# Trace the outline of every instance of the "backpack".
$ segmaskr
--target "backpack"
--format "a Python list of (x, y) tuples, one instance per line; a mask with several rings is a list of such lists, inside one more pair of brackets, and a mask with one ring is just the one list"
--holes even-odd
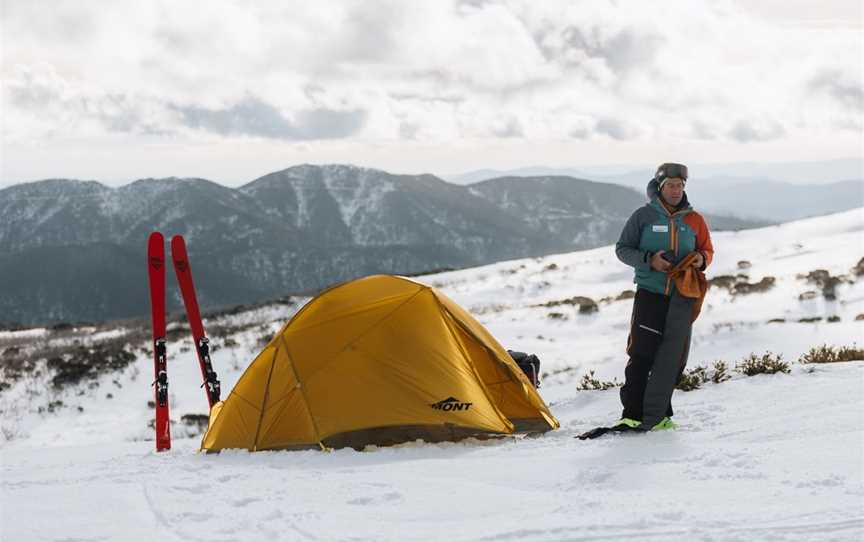
[(525, 374), (535, 388), (540, 388), (540, 363), (539, 358), (535, 355), (517, 351), (507, 350), (507, 352)]

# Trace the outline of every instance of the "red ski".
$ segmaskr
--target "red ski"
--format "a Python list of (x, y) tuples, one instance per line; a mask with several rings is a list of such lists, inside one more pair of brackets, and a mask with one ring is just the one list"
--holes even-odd
[(204, 387), (208, 402), (211, 409), (220, 399), (220, 383), (213, 368), (209, 354), (209, 341), (205, 334), (201, 318), (184, 239), (181, 235), (175, 235), (171, 241), (171, 252), (175, 271), (182, 295), (198, 358), (203, 380), (202, 387)]
[(152, 232), (148, 240), (148, 267), (151, 307), (155, 378), (153, 385), (155, 389), (155, 415), (156, 447), (157, 451), (169, 450), (171, 445), (169, 413), (167, 367), (165, 338), (166, 332), (165, 303), (166, 305), (164, 237), (160, 232)]

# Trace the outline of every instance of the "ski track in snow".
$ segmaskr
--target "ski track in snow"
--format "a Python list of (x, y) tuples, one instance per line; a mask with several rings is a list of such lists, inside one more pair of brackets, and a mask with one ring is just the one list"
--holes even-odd
[[(629, 271), (619, 269), (609, 246), (588, 251), (508, 262), (421, 278), (475, 313), (505, 346), (539, 353), (544, 371), (567, 370), (545, 380), (541, 392), (563, 427), (537, 438), (515, 437), (434, 444), (416, 443), (365, 450), (198, 454), (198, 438), (185, 438), (182, 425), (173, 426), (173, 450), (157, 455), (146, 421), (150, 419), (152, 360), (145, 355), (124, 372), (102, 376), (98, 385), (33, 399), (23, 384), (0, 395), (3, 416), (14, 416), (19, 436), (0, 446), (0, 540), (61, 541), (403, 540), (664, 540), (783, 541), (864, 540), (864, 361), (814, 366), (792, 365), (792, 373), (741, 377), (673, 397), (679, 431), (611, 436), (588, 442), (573, 438), (584, 429), (611, 422), (620, 411), (617, 391), (575, 391), (578, 376), (593, 368), (600, 377), (622, 379), (630, 301), (601, 302), (598, 314), (579, 315), (575, 306), (535, 307), (539, 304), (583, 294), (596, 300), (632, 288)], [(709, 276), (738, 273), (737, 261), (751, 260), (750, 282), (775, 275), (776, 286), (766, 293), (734, 297), (719, 289), (712, 290), (695, 330), (690, 366), (772, 350), (791, 361), (816, 344), (864, 344), (864, 323), (853, 318), (864, 311), (864, 280), (838, 287), (838, 301), (797, 299), (800, 293), (816, 287), (795, 276), (822, 267), (835, 275), (845, 273), (864, 255), (864, 215), (858, 210), (766, 229), (715, 235), (718, 257)], [(260, 315), (233, 315), (219, 320), (262, 324), (233, 336), (240, 346), (215, 350), (212, 359), (227, 393), (257, 351), (262, 325), (272, 332), (300, 307), (260, 308)], [(207, 411), (197, 364), (188, 337), (169, 345), (172, 418)], [(67, 406), (53, 414), (34, 414), (35, 401), (60, 398)], [(840, 315), (839, 323), (797, 323), (798, 317)], [(39, 335), (24, 331), (0, 335), (7, 339)], [(567, 320), (549, 320), (552, 310), (566, 314)], [(764, 324), (774, 317), (786, 317), (787, 323)]]

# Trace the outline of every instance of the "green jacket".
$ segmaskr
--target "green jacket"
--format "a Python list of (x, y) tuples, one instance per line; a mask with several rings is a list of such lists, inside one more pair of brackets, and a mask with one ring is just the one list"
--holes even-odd
[(666, 273), (653, 270), (650, 265), (651, 257), (657, 252), (664, 250), (674, 256), (670, 261), (674, 264), (680, 261), (690, 253), (697, 250), (701, 252), (704, 258), (703, 271), (713, 258), (713, 248), (708, 227), (703, 217), (692, 208), (687, 199), (686, 193), (676, 212), (670, 214), (659, 200), (659, 192), (656, 181), (652, 180), (648, 186), (649, 203), (635, 211), (628, 220), (616, 245), (616, 254), (620, 261), (635, 268), (634, 281), (638, 287), (660, 294), (672, 295), (676, 292), (674, 283)]

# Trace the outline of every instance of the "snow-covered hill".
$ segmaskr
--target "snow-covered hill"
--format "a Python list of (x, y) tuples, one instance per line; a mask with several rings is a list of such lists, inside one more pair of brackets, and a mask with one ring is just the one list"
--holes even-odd
[[(195, 454), (199, 441), (194, 415), (206, 413), (206, 403), (188, 333), (175, 322), (169, 349), (174, 446), (170, 453), (155, 454), (150, 427), (152, 364), (147, 349), (147, 328), (142, 322), (82, 329), (8, 331), (0, 333), (2, 444), (0, 539), (7, 540), (515, 540), (861, 540), (864, 536), (864, 419), (860, 416), (864, 384), (864, 361), (801, 365), (797, 360), (814, 346), (864, 346), (864, 210), (859, 210), (762, 229), (714, 235), (717, 258), (708, 273), (714, 284), (695, 328), (689, 367), (724, 361), (732, 368), (750, 353), (779, 355), (790, 364), (790, 373), (747, 377), (735, 372), (731, 380), (673, 396), (679, 431), (581, 441), (572, 438), (583, 430), (615, 420), (620, 411), (616, 390), (579, 391), (582, 376), (592, 369), (599, 380), (622, 379), (631, 302), (621, 293), (632, 288), (631, 271), (616, 260), (612, 247), (501, 263), (467, 270), (419, 277), (470, 310), (508, 348), (537, 353), (547, 374), (540, 391), (563, 427), (539, 438), (408, 445), (353, 451)], [(308, 300), (292, 299), (256, 308), (211, 316), (205, 323), (216, 347), (212, 358), (227, 393), (264, 341)], [(111, 342), (116, 370), (83, 377), (79, 383), (54, 389), (60, 363), (37, 359), (47, 352), (64, 355)]]

